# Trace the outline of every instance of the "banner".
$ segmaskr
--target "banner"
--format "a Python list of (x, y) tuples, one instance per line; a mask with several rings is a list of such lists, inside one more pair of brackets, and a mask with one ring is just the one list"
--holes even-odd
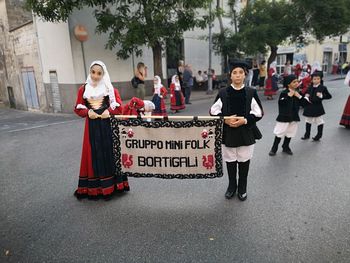
[(111, 118), (111, 122), (113, 137), (113, 146), (117, 173), (128, 176), (135, 177), (153, 177), (170, 179), (175, 178), (182, 179), (211, 178), (222, 177), (223, 173), (222, 166), (221, 144), (223, 119), (205, 120), (177, 121), (170, 121), (166, 120), (149, 122), (139, 119), (122, 120)]

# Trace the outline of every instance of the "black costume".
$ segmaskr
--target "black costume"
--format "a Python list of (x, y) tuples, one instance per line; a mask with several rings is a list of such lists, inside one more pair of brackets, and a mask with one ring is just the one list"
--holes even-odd
[[(317, 142), (322, 137), (324, 124), (324, 121), (322, 117), (325, 113), (324, 107), (323, 106), (322, 101), (326, 99), (331, 99), (332, 97), (327, 88), (322, 83), (317, 86), (311, 85), (307, 90), (304, 96), (307, 98), (309, 102), (304, 108), (303, 116), (307, 117), (306, 120), (306, 131), (302, 139), (305, 140), (310, 138), (311, 126), (312, 123), (316, 123), (318, 126), (318, 130), (317, 135), (312, 139)], [(311, 77), (317, 76), (322, 79), (323, 73), (316, 70)], [(321, 93), (323, 95), (321, 97), (317, 96), (317, 93)]]
[[(227, 165), (229, 180), (229, 185), (225, 195), (228, 199), (232, 198), (238, 187), (238, 196), (241, 201), (244, 201), (247, 197), (246, 191), (250, 160), (253, 152), (256, 136), (254, 132), (256, 127), (256, 122), (262, 118), (263, 112), (261, 103), (255, 89), (243, 86), (239, 89), (230, 86), (220, 90), (210, 111), (212, 115), (226, 116), (237, 115), (246, 119), (246, 124), (238, 127), (231, 127), (225, 123), (223, 129), (223, 158)], [(237, 67), (245, 69), (248, 67), (244, 64), (237, 63), (233, 65), (233, 69)], [(237, 169), (237, 164), (239, 177), (238, 184), (236, 179)]]

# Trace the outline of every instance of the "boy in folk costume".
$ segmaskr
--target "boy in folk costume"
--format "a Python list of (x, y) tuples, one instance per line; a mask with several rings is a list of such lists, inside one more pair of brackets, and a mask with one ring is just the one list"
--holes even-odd
[(159, 76), (155, 76), (154, 79), (154, 88), (153, 90), (154, 94), (152, 98), (152, 102), (154, 103), (155, 107), (154, 112), (153, 110), (153, 115), (162, 116), (167, 116), (165, 102), (164, 98), (166, 97), (167, 93), (167, 92), (166, 88), (162, 85), (161, 80)]
[(178, 75), (174, 75), (172, 78), (172, 82), (170, 86), (171, 100), (171, 111), (174, 113), (179, 111), (180, 110), (185, 109), (185, 100), (183, 95), (181, 91), (181, 87)]
[[(226, 199), (232, 199), (238, 188), (238, 198), (242, 201), (247, 200), (247, 178), (249, 170), (250, 160), (253, 155), (255, 140), (253, 128), (255, 127), (257, 121), (261, 119), (263, 115), (263, 110), (256, 90), (249, 87), (244, 87), (244, 80), (248, 71), (248, 65), (244, 62), (235, 62), (231, 74), (232, 84), (228, 87), (221, 89), (218, 94), (215, 101), (210, 110), (210, 115), (223, 116), (230, 116), (233, 118), (226, 119), (223, 128), (223, 140), (222, 149), (223, 159), (226, 163), (228, 172), (229, 181), (229, 185), (225, 194)], [(237, 165), (239, 174), (238, 185), (236, 180), (237, 169)]]
[(274, 130), (275, 137), (273, 145), (269, 153), (270, 156), (275, 156), (278, 149), (278, 146), (282, 138), (284, 137), (284, 141), (282, 147), (282, 151), (287, 154), (294, 155), (289, 146), (291, 138), (295, 137), (297, 130), (298, 125), (296, 123), (300, 121), (299, 114), (299, 107), (305, 103), (305, 101), (302, 96), (298, 93), (297, 88), (299, 84), (298, 79), (293, 73), (292, 75), (286, 76), (284, 80), (284, 85), (285, 89), (281, 92), (278, 103), (279, 111), (276, 124)]
[(79, 88), (74, 112), (81, 117), (86, 119), (85, 124), (84, 136), (80, 170), (78, 188), (75, 192), (75, 195), (78, 199), (86, 197), (92, 199), (96, 199), (102, 197), (108, 200), (115, 191), (129, 191), (129, 185), (126, 177), (115, 176), (115, 167), (113, 157), (113, 146), (112, 135), (109, 116), (113, 114), (117, 115), (122, 113), (122, 102), (120, 98), (118, 90), (113, 88), (106, 66), (102, 61), (93, 61), (90, 67), (90, 72), (85, 84)]
[(305, 94), (305, 98), (309, 103), (305, 105), (303, 114), (306, 118), (306, 130), (304, 136), (300, 139), (305, 140), (310, 138), (311, 127), (312, 123), (316, 123), (318, 125), (317, 129), (318, 131), (316, 136), (312, 138), (315, 141), (319, 141), (322, 136), (323, 132), (324, 121), (322, 115), (326, 114), (325, 113), (324, 108), (322, 102), (325, 99), (331, 99), (332, 97), (327, 88), (322, 84), (323, 72), (315, 70), (312, 75), (312, 84), (307, 90)]

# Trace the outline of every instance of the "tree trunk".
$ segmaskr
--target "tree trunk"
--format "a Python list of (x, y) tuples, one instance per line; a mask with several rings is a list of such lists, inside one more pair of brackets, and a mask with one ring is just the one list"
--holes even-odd
[(158, 75), (161, 79), (163, 79), (162, 66), (162, 47), (160, 43), (158, 42), (156, 42), (154, 46), (152, 48), (153, 56), (154, 74), (154, 75)]
[(270, 46), (271, 51), (270, 55), (268, 59), (268, 62), (267, 69), (269, 69), (270, 65), (274, 60), (275, 62), (276, 56), (277, 58), (277, 53), (278, 47), (276, 46)]

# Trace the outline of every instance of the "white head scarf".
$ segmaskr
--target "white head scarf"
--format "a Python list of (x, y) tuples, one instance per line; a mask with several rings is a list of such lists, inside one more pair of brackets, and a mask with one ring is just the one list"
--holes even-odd
[(160, 91), (162, 87), (162, 85), (161, 80), (159, 76), (157, 76), (153, 77), (157, 79), (157, 83), (154, 83), (154, 94), (156, 94), (160, 95)]
[(181, 86), (179, 81), (180, 80), (175, 78), (178, 78), (178, 75), (173, 75), (172, 79), (172, 83), (176, 84), (175, 85), (175, 90), (181, 90)]
[(322, 68), (319, 61), (314, 61), (314, 62), (311, 69), (311, 74), (315, 73), (313, 72), (316, 71), (322, 71)]
[(270, 64), (270, 68), (274, 68), (272, 69), (276, 70), (277, 63), (278, 62), (274, 61)]
[(84, 98), (87, 99), (89, 98), (94, 99), (100, 98), (108, 95), (109, 97), (110, 103), (110, 107), (114, 110), (115, 108), (120, 106), (120, 104), (116, 102), (114, 91), (114, 89), (111, 83), (109, 73), (108, 73), (106, 65), (101, 61), (96, 60), (92, 62), (89, 68), (90, 71), (94, 65), (98, 65), (102, 67), (103, 71), (103, 77), (97, 85), (96, 88), (92, 86), (93, 82), (89, 73), (86, 82), (85, 91), (83, 95)]

